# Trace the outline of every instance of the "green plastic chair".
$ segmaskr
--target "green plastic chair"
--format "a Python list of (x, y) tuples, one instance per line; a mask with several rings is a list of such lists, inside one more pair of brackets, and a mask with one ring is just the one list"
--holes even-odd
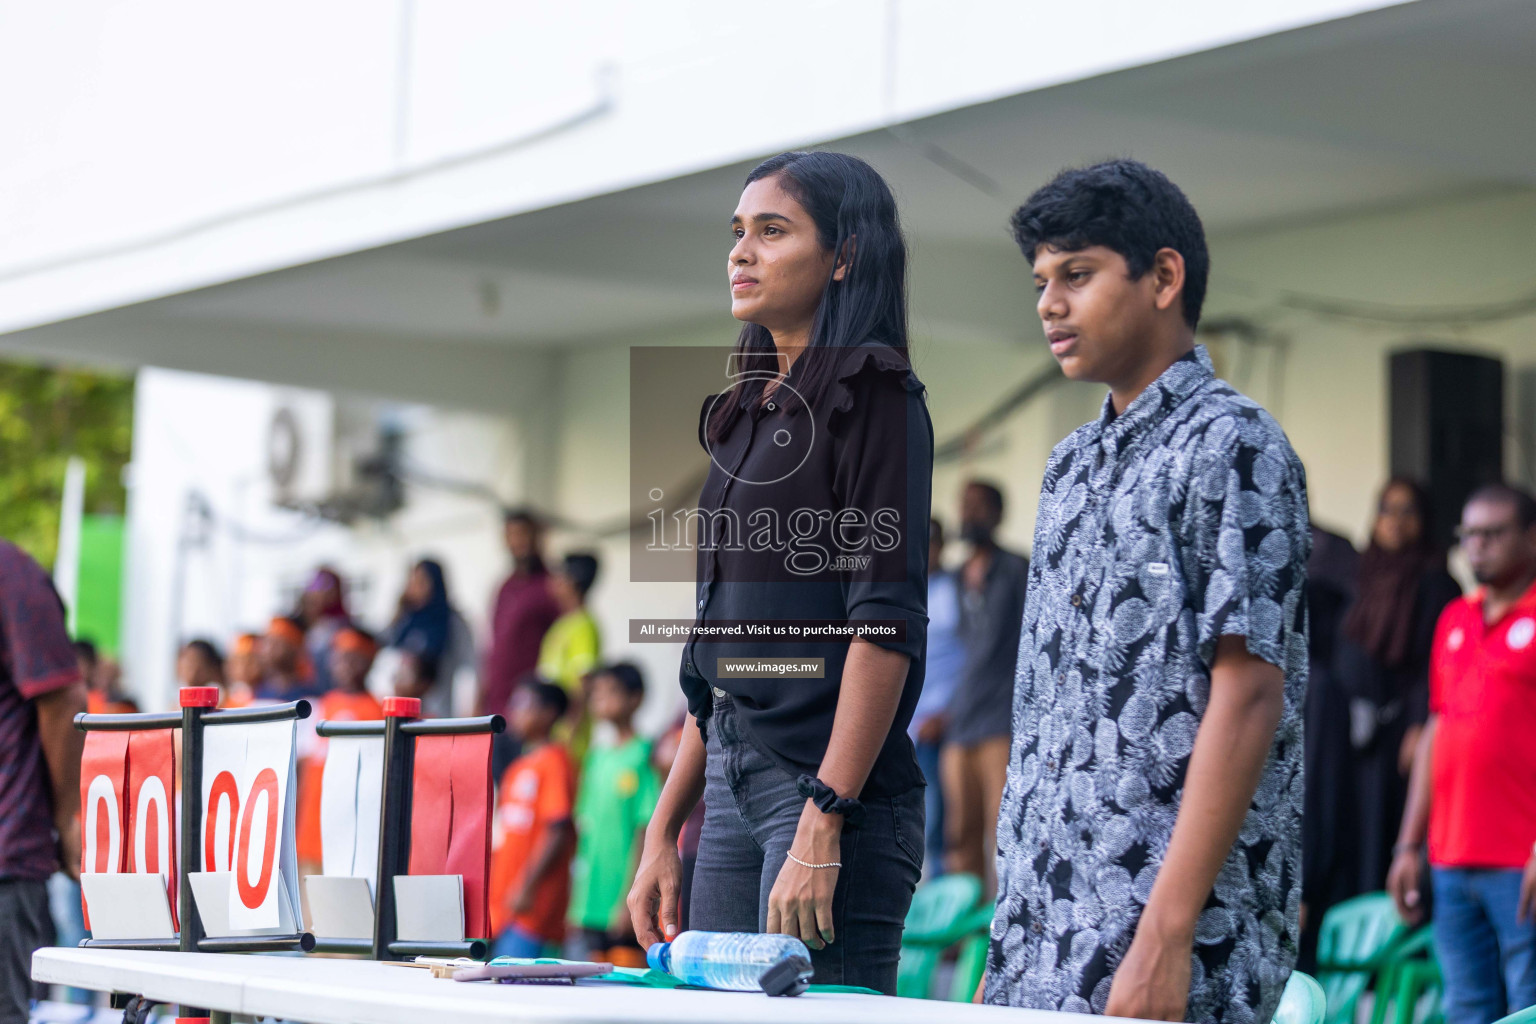
[(974, 875), (956, 873), (942, 876), (918, 887), (905, 921), (897, 983), (897, 995), (916, 998), (929, 998), (934, 976), (944, 951), (965, 937), (965, 929), (982, 895), (982, 881)]
[(1438, 964), (1431, 960), (1410, 960), (1394, 967), (1389, 984), (1377, 991), (1389, 993), (1394, 1012), (1389, 1024), (1443, 1024), (1444, 1018), (1441, 1002), (1442, 980)]
[(1372, 1016), (1372, 1024), (1443, 1024), (1443, 1014), (1440, 1003), (1441, 979), (1439, 967), (1434, 955), (1431, 926), (1425, 926), (1413, 932), (1392, 947), (1377, 974), (1374, 986), (1376, 996)]
[(962, 924), (965, 936), (960, 943), (948, 999), (957, 1002), (971, 1002), (985, 973), (990, 945), (991, 927), (995, 912), (995, 904), (984, 904), (974, 910)]
[(1390, 895), (1379, 892), (1356, 897), (1330, 908), (1323, 918), (1319, 933), (1317, 979), (1327, 997), (1327, 1024), (1350, 1024), (1354, 1021), (1360, 998), (1373, 978), (1407, 935), (1408, 929), (1399, 916)]
[(1293, 971), (1283, 991), (1282, 998), (1273, 1018), (1273, 1024), (1324, 1024), (1328, 1017), (1328, 1004), (1322, 987), (1314, 978), (1300, 971)]

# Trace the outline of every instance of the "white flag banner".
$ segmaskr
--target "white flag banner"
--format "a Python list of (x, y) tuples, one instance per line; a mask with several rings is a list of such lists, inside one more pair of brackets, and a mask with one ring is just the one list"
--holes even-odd
[(240, 781), (244, 774), (246, 740), (245, 727), (232, 725), (204, 728), (202, 778), (202, 819), (203, 837), (201, 845), (202, 870), (206, 872), (230, 872), (233, 861), (243, 795)]
[(321, 783), (321, 804), (322, 874), (328, 876), (352, 876), (356, 842), (359, 757), (359, 742), (357, 738), (337, 737), (329, 740)]
[(321, 806), (322, 868), (325, 876), (368, 879), (371, 892), (377, 868), (379, 820), (382, 799), (383, 737), (333, 737), (328, 742), (328, 751), (322, 777)]
[(228, 924), (233, 931), (280, 927), (282, 899), (298, 907), (294, 795), (296, 791), (295, 723), (291, 721), (208, 727), (204, 735), (203, 791), (204, 795), (204, 870), (231, 873), (235, 883), (229, 887)]
[(380, 826), (384, 778), (384, 741), (382, 737), (360, 739), (356, 836), (352, 875), (368, 879), (371, 891), (375, 890), (380, 846)]

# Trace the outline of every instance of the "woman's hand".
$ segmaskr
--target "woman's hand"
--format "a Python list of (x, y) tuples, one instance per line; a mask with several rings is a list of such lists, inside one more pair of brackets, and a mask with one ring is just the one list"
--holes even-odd
[[(809, 949), (818, 950), (835, 941), (832, 910), (840, 868), (809, 868), (786, 857), (770, 893), (766, 931), (798, 937)], [(825, 814), (808, 800), (789, 851), (801, 860), (814, 864), (834, 863), (840, 861), (842, 816)]]
[(655, 942), (670, 941), (678, 934), (678, 912), (683, 870), (675, 839), (647, 831), (644, 848), (626, 904), (638, 944), (647, 950)]

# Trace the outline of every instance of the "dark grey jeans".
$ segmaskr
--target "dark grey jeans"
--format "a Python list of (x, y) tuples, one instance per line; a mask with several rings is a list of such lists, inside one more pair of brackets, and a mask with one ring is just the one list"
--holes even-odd
[[(691, 893), (689, 927), (709, 931), (761, 932), (766, 929), (769, 895), (794, 837), (806, 801), (796, 790), (795, 779), (743, 735), (731, 698), (716, 692), (711, 718), (706, 721), (706, 761), (705, 816)], [(812, 954), (815, 984), (859, 985), (894, 995), (903, 925), (921, 870), (924, 842), (924, 790), (917, 787), (896, 797), (864, 799), (865, 815), (861, 828), (844, 828), (833, 908), (834, 943)]]
[(37, 880), (0, 878), (0, 937), (0, 1024), (24, 1024), (28, 1022), (33, 985), (30, 976), (31, 954), (35, 949), (54, 943), (54, 928), (50, 914), (46, 882)]

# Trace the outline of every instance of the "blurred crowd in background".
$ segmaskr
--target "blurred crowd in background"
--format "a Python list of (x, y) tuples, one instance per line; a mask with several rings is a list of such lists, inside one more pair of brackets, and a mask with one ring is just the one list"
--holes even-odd
[[(633, 722), (649, 684), (640, 669), (606, 644), (585, 600), (601, 569), (597, 556), (577, 550), (552, 561), (545, 553), (544, 524), (531, 510), (512, 510), (505, 515), (505, 543), (513, 564), (490, 609), (488, 643), (479, 651), (465, 615), (451, 603), (442, 565), (430, 557), (414, 563), (389, 623), (364, 623), (349, 610), (346, 578), (331, 566), (318, 566), (292, 607), (282, 608), (263, 627), (228, 637), (196, 637), (182, 644), (176, 666), (180, 686), (218, 686), (222, 708), (307, 699), (317, 706), (299, 736), (298, 849), (302, 872), (317, 871), (321, 855), (319, 790), (326, 744), (313, 730), (315, 720), (378, 720), (387, 694), (419, 698), (424, 718), (461, 714), (504, 714), (509, 726), (495, 746), (492, 770), (497, 786), (492, 878), (492, 917), (501, 953), (526, 956), (551, 949), (642, 964), (624, 903), (650, 814), (685, 725), (681, 709), (660, 736), (639, 736)], [(931, 522), (929, 672), (911, 734), (928, 780), (928, 876), (958, 871), (990, 876), (996, 820), (1008, 757), (1013, 679), (1029, 562), (994, 539), (1007, 511), (1000, 486), (975, 479), (964, 485), (957, 530)], [(81, 636), (74, 645), (92, 713), (136, 712), (117, 663)], [(685, 870), (690, 869), (703, 816), (701, 806), (681, 838)], [(79, 933), (78, 920), (58, 922), (61, 936)]]

